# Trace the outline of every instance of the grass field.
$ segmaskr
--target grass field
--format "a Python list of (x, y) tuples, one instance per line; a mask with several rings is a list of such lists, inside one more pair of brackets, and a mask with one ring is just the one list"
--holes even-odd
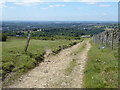
[[(31, 39), (30, 44), (28, 50), (27, 54), (26, 52), (25, 54), (24, 49), (26, 43), (26, 39), (19, 39), (13, 38), (15, 39), (11, 39), (6, 42), (2, 42), (2, 47), (3, 45), (2, 50), (3, 48), (2, 57), (2, 70), (1, 72), (3, 76), (3, 79), (7, 77), (8, 79), (7, 75), (8, 76), (10, 76), (9, 73), (15, 76), (12, 78), (8, 78), (11, 79), (12, 80), (16, 78), (14, 77), (17, 77), (25, 72), (29, 69), (31, 69), (38, 65), (42, 60), (43, 62), (44, 56), (43, 56), (44, 54), (46, 49), (51, 49), (54, 53), (58, 53), (59, 51), (63, 49), (71, 46), (75, 44), (77, 44), (73, 42), (78, 42), (80, 41), (70, 40), (56, 40), (52, 41), (48, 40), (37, 40)], [(10, 81), (9, 79), (8, 81)]]
[(118, 88), (118, 58), (117, 60), (118, 55), (117, 50), (110, 50), (112, 49), (105, 47), (107, 48), (102, 49), (98, 48), (101, 47), (97, 45), (92, 43), (92, 47), (90, 51), (89, 52), (88, 57), (88, 61), (86, 67), (84, 79), (84, 83), (83, 87), (88, 88)]

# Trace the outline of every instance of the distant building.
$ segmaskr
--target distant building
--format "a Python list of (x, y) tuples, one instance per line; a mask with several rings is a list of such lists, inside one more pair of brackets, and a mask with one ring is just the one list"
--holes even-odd
[(19, 37), (21, 35), (16, 35), (16, 37)]
[(87, 38), (91, 38), (91, 36), (89, 35), (83, 35), (80, 37)]
[(43, 31), (40, 29), (36, 30), (39, 31)]

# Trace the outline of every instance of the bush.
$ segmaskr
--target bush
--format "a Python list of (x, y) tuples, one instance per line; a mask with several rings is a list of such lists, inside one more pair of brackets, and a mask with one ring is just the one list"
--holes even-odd
[(1, 33), (0, 36), (0, 41), (6, 41), (7, 39), (7, 35), (3, 33)]

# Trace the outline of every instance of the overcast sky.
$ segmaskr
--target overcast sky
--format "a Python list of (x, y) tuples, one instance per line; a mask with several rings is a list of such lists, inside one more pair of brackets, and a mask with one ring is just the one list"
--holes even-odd
[[(76, 0), (76, 2), (72, 2), (72, 0), (56, 0), (56, 3), (55, 0), (44, 0), (44, 2), (41, 1), (43, 0), (0, 0), (0, 11), (2, 11), (0, 15), (1, 18), (0, 19), (7, 21), (19, 20), (20, 21), (117, 21), (118, 17), (118, 0), (114, 0), (114, 3), (113, 0), (107, 0), (110, 2), (105, 2), (105, 0), (92, 0), (90, 3), (89, 0)], [(80, 1), (82, 2), (77, 2)], [(59, 1), (61, 2), (58, 2)]]

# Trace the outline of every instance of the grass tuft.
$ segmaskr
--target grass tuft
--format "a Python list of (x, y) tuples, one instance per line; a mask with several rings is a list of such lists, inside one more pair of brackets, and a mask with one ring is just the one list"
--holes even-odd
[(74, 68), (77, 64), (76, 60), (74, 59), (70, 62), (69, 66), (65, 69), (65, 74), (68, 75), (71, 73), (72, 73), (72, 72)]

